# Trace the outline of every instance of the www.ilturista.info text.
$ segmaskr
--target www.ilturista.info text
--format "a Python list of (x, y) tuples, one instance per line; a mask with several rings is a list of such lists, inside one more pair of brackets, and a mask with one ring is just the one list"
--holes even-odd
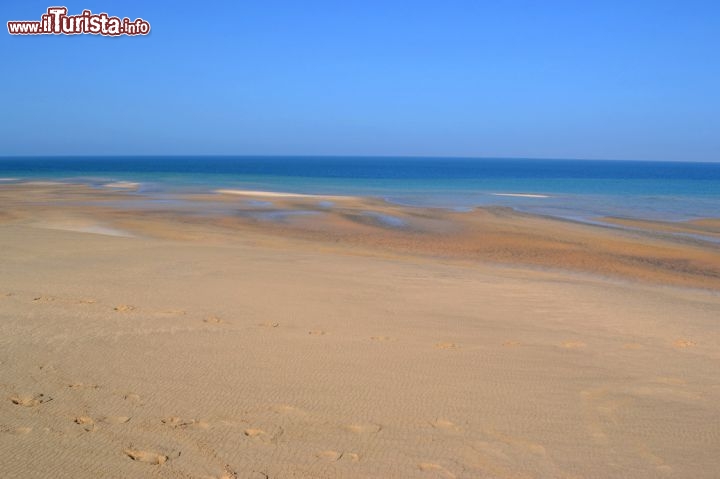
[(128, 35), (147, 35), (150, 31), (150, 24), (141, 18), (132, 21), (127, 18), (112, 17), (105, 13), (94, 14), (89, 10), (85, 10), (79, 15), (67, 15), (67, 7), (50, 7), (42, 16), (40, 21), (7, 21), (8, 33), (15, 35), (64, 34), (68, 35), (81, 34), (89, 34), (113, 36)]

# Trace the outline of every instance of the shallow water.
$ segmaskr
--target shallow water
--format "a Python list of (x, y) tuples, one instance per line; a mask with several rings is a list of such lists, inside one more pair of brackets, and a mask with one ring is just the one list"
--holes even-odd
[(286, 210), (278, 209), (280, 210), (258, 211), (251, 211), (243, 210), (236, 213), (240, 216), (247, 217), (259, 220), (280, 222), (285, 221), (293, 217), (319, 215), (321, 212), (309, 210)]
[(717, 216), (720, 209), (720, 163), (556, 160), (424, 158), (283, 157), (120, 157), (114, 158), (65, 157), (61, 158), (0, 158), (0, 178), (16, 178), (20, 181), (68, 181), (81, 182), (101, 188), (109, 183), (123, 181), (139, 183), (137, 191), (147, 195), (160, 195), (171, 193), (203, 193), (223, 188), (334, 195), (370, 196), (405, 205), (439, 207), (459, 211), (479, 206), (495, 205), (512, 207), (527, 212), (569, 218), (591, 218), (601, 216), (612, 216), (666, 220), (683, 220)]
[(365, 211), (363, 214), (376, 220), (383, 225), (395, 228), (402, 228), (407, 226), (407, 222), (401, 218), (394, 216), (386, 214), (376, 212), (372, 211)]

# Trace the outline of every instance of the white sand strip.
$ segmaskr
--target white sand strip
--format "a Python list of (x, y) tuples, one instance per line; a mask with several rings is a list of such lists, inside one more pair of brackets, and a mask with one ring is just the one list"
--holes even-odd
[(96, 234), (108, 236), (123, 237), (134, 237), (133, 233), (99, 224), (63, 224), (43, 223), (42, 223), (32, 225), (39, 228), (66, 231), (84, 233)]
[(551, 197), (549, 195), (537, 194), (512, 193), (492, 193), (490, 194), (494, 196), (513, 197), (538, 198), (547, 198)]
[(253, 190), (222, 189), (219, 189), (214, 191), (215, 193), (220, 194), (244, 196), (280, 198), (295, 198), (326, 199), (349, 199), (353, 197), (347, 196), (317, 195), (282, 192), (277, 192)]

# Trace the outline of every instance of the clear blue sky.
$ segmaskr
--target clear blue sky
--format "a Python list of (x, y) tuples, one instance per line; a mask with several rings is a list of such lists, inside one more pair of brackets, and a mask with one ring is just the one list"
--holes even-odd
[[(49, 2), (3, 0), (0, 6), (3, 30), (0, 35), (0, 155), (93, 154), (272, 154), (478, 156), (684, 160), (720, 161), (720, 1), (451, 1), (334, 0), (142, 1), (138, 0)], [(57, 3), (68, 6), (71, 15), (86, 10), (149, 20), (153, 31), (149, 37), (41, 36), (9, 36), (4, 24), (7, 20), (39, 20), (46, 8)]]

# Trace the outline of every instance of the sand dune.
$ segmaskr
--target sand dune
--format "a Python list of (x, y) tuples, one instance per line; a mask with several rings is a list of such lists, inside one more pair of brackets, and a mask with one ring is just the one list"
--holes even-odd
[[(712, 275), (715, 253), (705, 246), (557, 222), (570, 239), (547, 229), (548, 221), (501, 210), (480, 211), (458, 219), (449, 213), (391, 209), (418, 229), (401, 231), (352, 222), (333, 211), (324, 219), (279, 226), (233, 218), (204, 218), (110, 209), (85, 204), (91, 193), (77, 190), (84, 204), (41, 209), (32, 202), (55, 192), (0, 193), (7, 216), (0, 225), (0, 449), (3, 478), (61, 477), (336, 478), (398, 477), (407, 478), (714, 478), (720, 470), (718, 420), (720, 416), (720, 302)], [(671, 272), (661, 263), (634, 262), (629, 270), (610, 275), (596, 264), (622, 265), (617, 256), (622, 249), (635, 257), (709, 259), (701, 273), (686, 274), (702, 288), (663, 281)], [(89, 218), (134, 233), (133, 238), (33, 227), (41, 216)], [(505, 235), (509, 259), (503, 266), (479, 256), (453, 254), (483, 235), (496, 246)], [(517, 256), (523, 251), (546, 256), (553, 251), (584, 259), (579, 269), (569, 260), (550, 270)], [(464, 243), (443, 251), (443, 238), (433, 234), (435, 221), (456, 221)], [(387, 208), (371, 202), (338, 206), (345, 208)], [(335, 243), (352, 232), (361, 236), (354, 241)], [(526, 251), (520, 247), (537, 239), (542, 245)], [(586, 257), (572, 249), (585, 240)]]

